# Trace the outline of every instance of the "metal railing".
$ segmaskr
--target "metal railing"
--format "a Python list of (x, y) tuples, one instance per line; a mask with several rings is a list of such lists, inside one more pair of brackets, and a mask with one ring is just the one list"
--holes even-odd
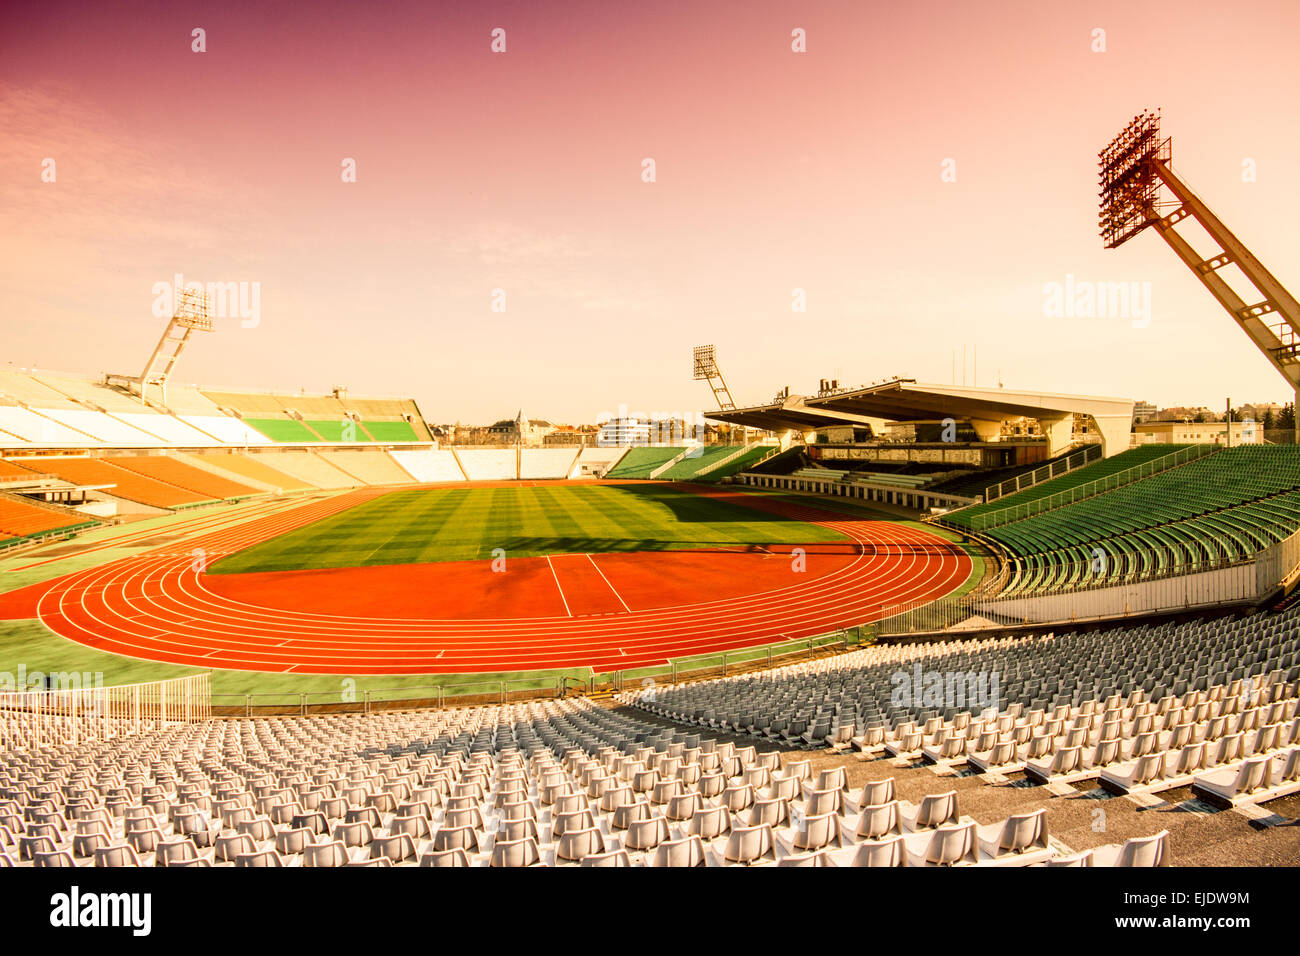
[(1280, 588), (1294, 582), (1300, 574), (1300, 530), (1246, 558), (1226, 556), (1189, 561), (1159, 570), (1100, 576), (1079, 583), (1016, 594), (992, 596), (976, 593), (930, 602), (908, 602), (887, 607), (880, 629), (881, 636), (943, 631), (959, 627), (982, 628), (1020, 624), (1102, 620), (1141, 614), (1240, 604), (1258, 604), (1272, 597)]
[(773, 666), (774, 662), (803, 657), (825, 651), (841, 652), (873, 638), (875, 629), (867, 623), (809, 637), (672, 659), (660, 665), (595, 674), (588, 678), (566, 675), (460, 682), (445, 682), (349, 691), (212, 694), (212, 713), (222, 717), (245, 717), (339, 713), (369, 713), (382, 710), (503, 704), (520, 700), (622, 690), (630, 681), (635, 687), (646, 681), (679, 681), (735, 673), (739, 670)]
[(1101, 458), (1102, 450), (1101, 445), (1090, 445), (1078, 452), (1072, 453), (1062, 460), (1051, 463), (1029, 472), (988, 487), (984, 490), (983, 499), (986, 503), (1017, 492), (1076, 470)]
[(203, 674), (146, 683), (44, 690), (20, 690), (0, 692), (0, 750), (24, 750), (87, 742), (142, 733), (175, 724), (202, 721), (211, 717), (210, 675)]
[(1212, 454), (1221, 449), (1215, 445), (1189, 445), (1183, 449), (1057, 493), (992, 511), (973, 514), (969, 528), (976, 531), (986, 530), (1082, 501)]

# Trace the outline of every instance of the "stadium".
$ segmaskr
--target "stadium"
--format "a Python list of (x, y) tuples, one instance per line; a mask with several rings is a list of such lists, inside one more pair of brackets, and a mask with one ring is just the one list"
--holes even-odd
[[(296, 387), (313, 373), (372, 382), (415, 345), (387, 334), (349, 336), (332, 366), (305, 346), (267, 362), (279, 385), (259, 388), (209, 355), (239, 334), (230, 296), (177, 275), (163, 315), (97, 330), (108, 366), (56, 371), (8, 360), (0, 370), (0, 868), (107, 872), (143, 868), (837, 868), (970, 869), (1300, 866), (1300, 453), (1293, 405), (1285, 429), (1227, 408), (1223, 419), (1142, 421), (1138, 378), (1121, 391), (1102, 367), (1081, 370), (1050, 336), (1032, 342), (1024, 383), (956, 372), (942, 383), (923, 341), (886, 357), (919, 373), (879, 377), (885, 358), (758, 403), (737, 403), (803, 371), (795, 358), (723, 377), (748, 343), (673, 342), (679, 365), (642, 363), (604, 345), (578, 358), (628, 376), (645, 365), (668, 405), (687, 387), (698, 404), (685, 428), (621, 411), (583, 432), (516, 414), (471, 432), (429, 401), (467, 401), (464, 391), (393, 372), (393, 390)], [(1110, 262), (1166, 245), (1162, 283), (1185, 286), (1264, 385), (1300, 397), (1300, 304), (1173, 166), (1171, 125), (1158, 110), (1105, 118), (1113, 139), (1097, 142), (1098, 233)], [(447, 351), (471, 372), (479, 408), (547, 407), (565, 389), (593, 409), (605, 401), (576, 376), (551, 375), (552, 389), (516, 387), (484, 324), (472, 358)], [(780, 329), (829, 368), (847, 344), (799, 318)], [(62, 355), (59, 325), (22, 331)], [(1209, 365), (1194, 373), (1210, 395), (1222, 390)]]

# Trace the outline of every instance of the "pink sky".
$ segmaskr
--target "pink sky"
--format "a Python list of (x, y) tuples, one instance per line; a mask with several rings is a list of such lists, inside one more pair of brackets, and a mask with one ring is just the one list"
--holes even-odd
[[(1284, 283), (1300, 292), (1295, 220), (1300, 217), (1300, 125), (1296, 121), (1300, 3), (1248, 3), (757, 3), (315, 3), (267, 13), (260, 5), (6, 3), (0, 12), (0, 362), (85, 373), (138, 371), (162, 327), (150, 310), (153, 284), (180, 272), (195, 280), (260, 282), (262, 319), (255, 329), (227, 319), (185, 353), (176, 380), (218, 386), (414, 395), (431, 421), (487, 422), (523, 408), (532, 416), (579, 423), (616, 408), (683, 411), (707, 407), (709, 391), (690, 378), (689, 347), (713, 341), (738, 403), (764, 402), (780, 386), (809, 392), (822, 376), (860, 384), (895, 374), (949, 382), (954, 348), (978, 347), (980, 384), (1134, 397), (1172, 405), (1291, 399), (1284, 383), (1154, 232), (1108, 253), (1096, 235), (1096, 152), (1141, 107), (1162, 105), (1177, 168)], [(1082, 281), (1151, 282), (1152, 318), (1146, 329), (1121, 319), (1053, 319), (1043, 316), (1045, 283)], [(489, 52), (492, 28), (507, 30), (507, 53)], [(790, 31), (807, 30), (807, 54), (791, 53)], [(192, 28), (207, 30), (207, 53), (190, 52)], [(343, 158), (357, 159), (358, 182), (340, 182)], [(657, 183), (640, 181), (642, 158), (656, 159)], [(808, 312), (791, 313), (793, 288), (806, 289)], [(506, 313), (490, 311), (492, 289), (506, 290)], [(1093, 28), (1106, 29), (1106, 53), (1091, 52)], [(57, 182), (41, 183), (44, 158), (57, 161)], [(956, 160), (956, 182), (941, 181), (941, 162)], [(1242, 182), (1242, 160), (1255, 160), (1257, 181)]]

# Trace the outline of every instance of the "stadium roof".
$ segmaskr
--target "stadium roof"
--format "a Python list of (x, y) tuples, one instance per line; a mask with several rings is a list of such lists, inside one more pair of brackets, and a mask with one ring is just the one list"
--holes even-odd
[(1079, 413), (1100, 416), (1122, 415), (1131, 416), (1133, 403), (1131, 399), (1086, 396), (966, 386), (922, 384), (906, 379), (896, 379), (883, 383), (806, 399), (808, 406), (821, 410), (900, 421), (950, 417), (959, 420), (1002, 420), (1021, 417), (1050, 418), (1065, 413)]
[(865, 416), (844, 412), (810, 407), (805, 404), (808, 400), (801, 396), (789, 396), (783, 401), (763, 405), (704, 413), (710, 419), (774, 432), (793, 431), (806, 432), (822, 428), (855, 424), (870, 424)]
[(896, 379), (860, 388), (839, 390), (813, 397), (792, 396), (773, 404), (706, 413), (708, 418), (773, 431), (811, 431), (836, 425), (867, 424), (871, 420), (908, 421), (946, 419), (971, 422), (984, 441), (997, 441), (1002, 421), (1024, 417), (1036, 418), (1052, 436), (1052, 447), (1068, 443), (1069, 425), (1075, 412), (1091, 416), (1104, 436), (1108, 456), (1126, 447), (1134, 403), (1131, 399), (1074, 395), (969, 386), (923, 384), (911, 379)]

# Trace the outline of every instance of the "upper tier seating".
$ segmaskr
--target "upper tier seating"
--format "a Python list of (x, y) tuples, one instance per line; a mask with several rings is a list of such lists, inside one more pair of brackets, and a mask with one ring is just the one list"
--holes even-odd
[(451, 450), (420, 449), (418, 450), (395, 450), (390, 453), (392, 458), (418, 482), (425, 483), (464, 481), (465, 477)]
[(186, 490), (117, 466), (103, 459), (68, 457), (33, 457), (22, 461), (24, 466), (46, 474), (50, 474), (79, 485), (115, 485), (105, 493), (125, 499), (160, 508), (170, 508), (200, 503), (212, 500), (209, 496)]
[(115, 456), (104, 459), (117, 466), (147, 477), (179, 487), (211, 499), (223, 499), (247, 497), (265, 493), (259, 489), (225, 478), (189, 464), (175, 457), (164, 455), (147, 455), (143, 456)]
[(191, 446), (200, 447), (213, 445), (215, 436), (208, 435), (172, 415), (136, 412), (115, 412), (114, 416), (169, 445), (176, 446)]
[(283, 414), (285, 407), (277, 397), (270, 394), (221, 392), (202, 388), (201, 395), (212, 403), (221, 408), (233, 410), (244, 417), (275, 417)]
[[(118, 387), (69, 376), (53, 375), (42, 372), (36, 372), (31, 376), (45, 386), (72, 400), (113, 413), (138, 411), (143, 407), (138, 398)], [(29, 404), (40, 405), (38, 401)]]
[(0, 484), (4, 483), (6, 479), (15, 479), (24, 480), (33, 478), (37, 475), (30, 469), (22, 467), (20, 464), (3, 459), (0, 459)]
[(273, 441), (283, 443), (319, 443), (325, 439), (300, 421), (290, 418), (250, 418), (244, 420), (246, 424), (254, 428)]
[(363, 442), (368, 441), (367, 433), (360, 424), (352, 420), (308, 419), (303, 423), (324, 440), (330, 442)]
[(11, 435), (21, 441), (13, 442), (0, 436), (0, 444), (21, 444), (54, 445), (85, 447), (96, 443), (95, 439), (42, 414), (14, 405), (0, 405), (0, 433)]
[(232, 445), (249, 446), (265, 446), (274, 444), (274, 441), (241, 420), (230, 416), (222, 415), (201, 415), (181, 414), (181, 420), (221, 442)]
[(88, 435), (102, 444), (125, 446), (156, 445), (162, 444), (160, 439), (106, 413), (82, 409), (37, 409), (40, 413)]
[(428, 441), (427, 437), (420, 437), (410, 423), (404, 420), (366, 420), (361, 423), (365, 429), (376, 442), (403, 442)]
[(34, 378), (29, 374), (8, 369), (0, 369), (0, 399), (7, 397), (17, 402), (48, 408), (74, 408), (78, 406), (65, 395)]
[(685, 450), (683, 447), (632, 447), (607, 474), (607, 478), (629, 478), (642, 479), (649, 478), (653, 471), (671, 460)]

